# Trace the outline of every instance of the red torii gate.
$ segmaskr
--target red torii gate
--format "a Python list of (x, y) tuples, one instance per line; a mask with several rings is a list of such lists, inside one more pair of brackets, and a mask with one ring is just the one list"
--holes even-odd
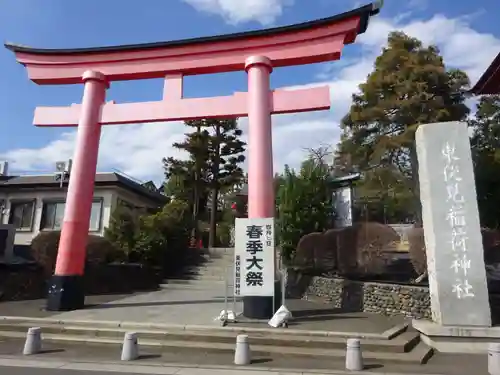
[[(365, 32), (371, 16), (378, 13), (381, 1), (332, 17), (290, 26), (211, 37), (156, 43), (95, 48), (67, 49), (38, 49), (7, 43), (6, 47), (15, 53), (17, 61), (27, 68), (29, 78), (37, 84), (45, 85), (85, 83), (82, 104), (74, 104), (68, 107), (37, 107), (33, 121), (36, 126), (77, 126), (77, 138), (55, 271), (48, 292), (47, 309), (54, 311), (72, 310), (84, 307), (83, 279), (86, 247), (101, 129), (101, 125), (154, 122), (204, 118), (249, 116), (248, 186), (248, 218), (274, 217), (274, 207), (271, 114), (299, 112), (330, 109), (330, 98), (328, 86), (289, 91), (283, 90), (270, 91), (269, 79), (272, 68), (339, 60), (343, 46), (354, 42), (357, 35)], [(183, 76), (237, 71), (245, 69), (248, 75), (248, 92), (223, 97), (183, 99)], [(119, 104), (105, 101), (105, 93), (111, 81), (144, 79), (165, 78), (163, 101)], [(247, 297), (244, 301), (244, 314), (252, 318), (269, 317), (271, 306), (267, 297)]]

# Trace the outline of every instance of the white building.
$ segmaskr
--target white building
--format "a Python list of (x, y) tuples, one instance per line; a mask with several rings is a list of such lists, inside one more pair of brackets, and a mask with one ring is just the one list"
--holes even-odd
[[(67, 180), (62, 184), (52, 175), (6, 176), (0, 174), (0, 224), (9, 224), (15, 227), (15, 245), (29, 245), (34, 237), (42, 231), (61, 230), (67, 190)], [(146, 187), (139, 183), (118, 173), (98, 173), (95, 180), (94, 197), (91, 214), (89, 233), (102, 236), (105, 229), (109, 224), (111, 214), (117, 205), (122, 204), (135, 208), (156, 208), (167, 202), (167, 197)], [(10, 258), (11, 254), (0, 252), (0, 257)], [(10, 251), (6, 248), (4, 252)]]

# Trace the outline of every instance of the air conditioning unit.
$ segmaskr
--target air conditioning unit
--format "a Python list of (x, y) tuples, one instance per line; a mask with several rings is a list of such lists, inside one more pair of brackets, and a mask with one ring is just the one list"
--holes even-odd
[(59, 161), (55, 163), (56, 165), (55, 180), (60, 182), (60, 187), (62, 187), (65, 180), (69, 178), (72, 166), (72, 161), (70, 158), (67, 162), (63, 161)]
[(6, 161), (0, 161), (0, 176), (7, 176), (8, 174), (8, 162)]
[(62, 161), (58, 161), (57, 163), (56, 161), (56, 171), (59, 172), (65, 172), (66, 168), (66, 162)]
[(68, 174), (70, 174), (72, 166), (72, 159), (67, 160), (69, 161), (57, 161), (55, 164), (56, 168), (56, 172), (65, 172)]

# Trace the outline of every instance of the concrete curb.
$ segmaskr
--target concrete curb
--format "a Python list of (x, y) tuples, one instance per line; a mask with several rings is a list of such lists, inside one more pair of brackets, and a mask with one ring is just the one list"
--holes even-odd
[[(273, 328), (264, 328), (237, 326), (230, 326), (222, 327), (215, 325), (183, 325), (119, 321), (76, 320), (66, 320), (47, 318), (19, 317), (11, 316), (0, 316), (0, 323), (36, 323), (53, 324), (77, 326), (81, 325), (94, 327), (135, 329), (140, 328), (149, 329), (187, 331), (224, 331), (248, 333), (265, 333), (269, 332), (278, 333), (277, 329)], [(304, 330), (292, 329), (280, 329), (279, 333), (283, 335), (291, 335), (312, 336), (327, 337), (332, 336), (336, 337), (341, 336), (348, 336), (352, 338), (381, 339), (391, 339), (407, 329), (409, 325), (408, 322), (391, 328), (382, 333), (368, 333), (337, 331)]]
[[(170, 363), (149, 362), (139, 363), (135, 361), (133, 365), (124, 363), (117, 361), (105, 361), (97, 362), (70, 360), (59, 358), (44, 359), (42, 358), (38, 359), (31, 358), (28, 360), (18, 356), (0, 356), (0, 367), (48, 368), (66, 370), (77, 370), (107, 372), (137, 373), (178, 375), (189, 375), (191, 370), (196, 369), (196, 375), (210, 375), (214, 374), (223, 375), (245, 375), (259, 373), (267, 375), (281, 375), (290, 374), (299, 375), (318, 374), (341, 375), (387, 375), (387, 372), (373, 372), (364, 370), (360, 372), (352, 371), (320, 369), (316, 370), (308, 369), (295, 369), (264, 367), (241, 366), (229, 365), (197, 365)], [(390, 375), (413, 375), (410, 373), (390, 373)], [(419, 373), (419, 375), (441, 375), (443, 374), (423, 373)]]

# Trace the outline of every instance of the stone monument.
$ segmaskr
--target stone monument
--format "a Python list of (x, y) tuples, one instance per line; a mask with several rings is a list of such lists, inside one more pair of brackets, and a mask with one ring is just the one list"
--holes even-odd
[(416, 143), (419, 166), (420, 193), (427, 259), (432, 314), (433, 322), (415, 321), (413, 326), (425, 334), (439, 336), (475, 336), (471, 331), (484, 332), (491, 324), (491, 316), (480, 226), (473, 167), (467, 124), (463, 122), (446, 122), (422, 125), (416, 131)]

